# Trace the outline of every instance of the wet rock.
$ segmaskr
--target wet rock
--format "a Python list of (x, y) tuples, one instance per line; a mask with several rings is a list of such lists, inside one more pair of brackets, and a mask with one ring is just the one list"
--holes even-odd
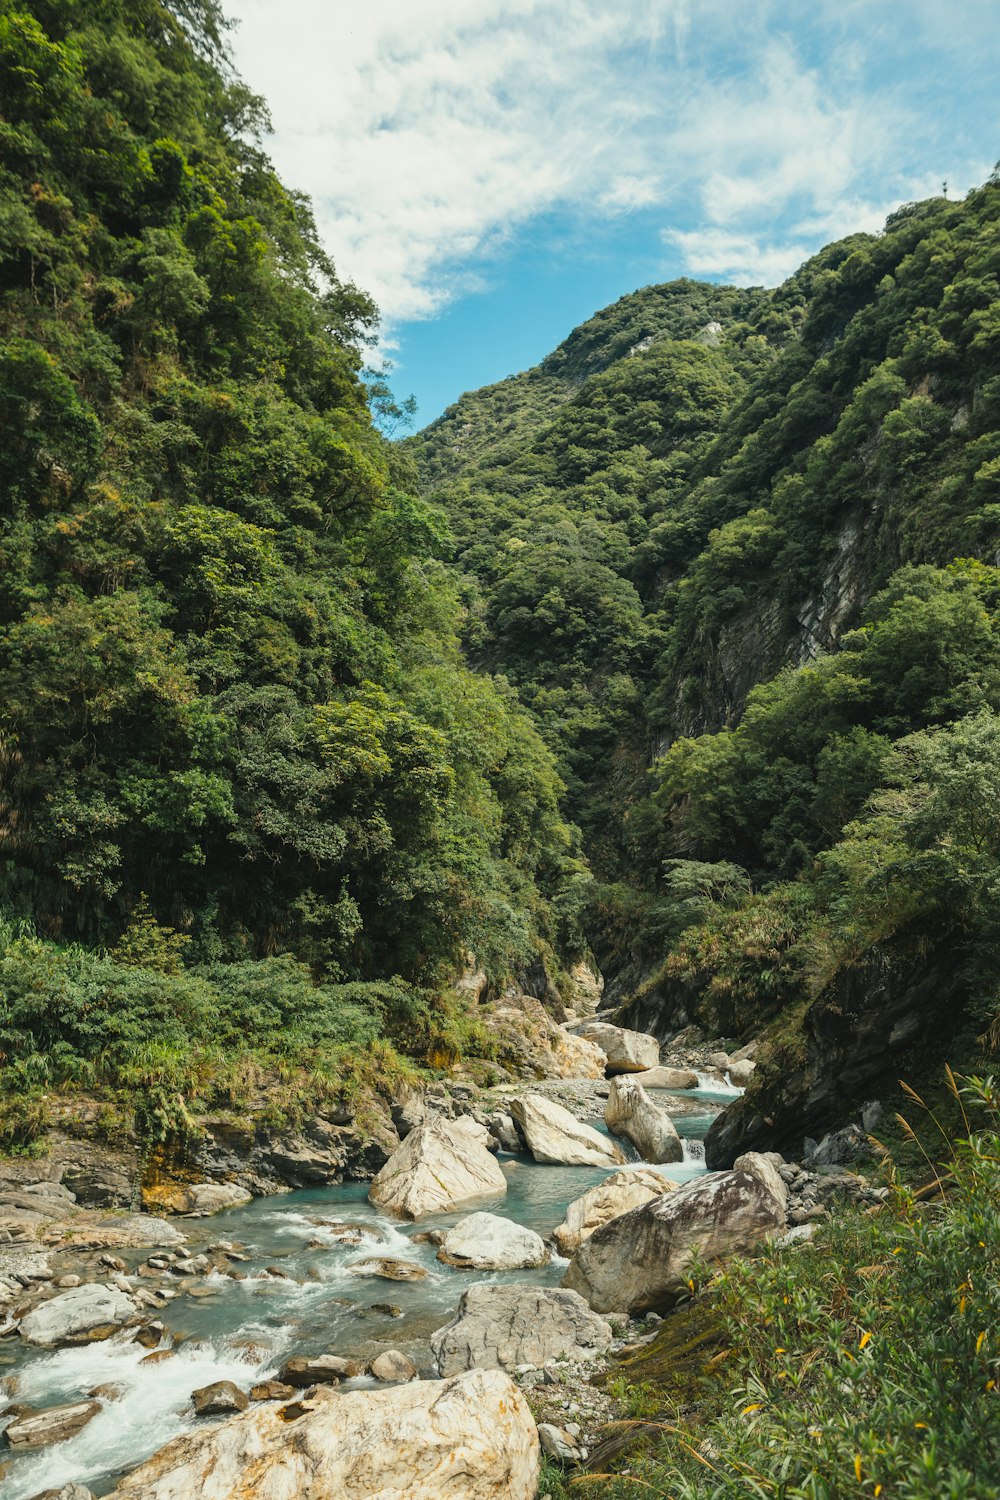
[(500, 1216), (480, 1211), (470, 1215), (446, 1234), (437, 1256), (438, 1260), (461, 1269), (494, 1270), (511, 1270), (544, 1265), (549, 1255), (541, 1237), (533, 1231)]
[(592, 1021), (580, 1029), (580, 1035), (586, 1040), (597, 1044), (604, 1052), (607, 1060), (606, 1071), (610, 1075), (645, 1071), (659, 1064), (659, 1042), (654, 1036), (612, 1025), (606, 1022)]
[(377, 1303), (371, 1305), (368, 1311), (373, 1313), (392, 1318), (399, 1318), (403, 1316), (402, 1310), (399, 1306), (389, 1303)]
[(315, 1384), (338, 1384), (341, 1380), (355, 1378), (363, 1373), (363, 1365), (355, 1361), (332, 1355), (310, 1356), (292, 1356), (282, 1365), (277, 1376), (279, 1381), (296, 1389), (304, 1389)]
[(378, 1240), (378, 1231), (372, 1224), (360, 1222), (334, 1221), (315, 1218), (309, 1221), (322, 1228), (329, 1239), (337, 1243), (353, 1246), (358, 1246), (365, 1242), (373, 1242)]
[(73, 1402), (16, 1417), (7, 1427), (4, 1434), (8, 1446), (16, 1450), (31, 1449), (61, 1442), (74, 1436), (86, 1426), (102, 1409), (100, 1402), (95, 1400)]
[(66, 1343), (92, 1341), (95, 1336), (109, 1337), (122, 1325), (135, 1315), (135, 1304), (119, 1290), (96, 1284), (71, 1289), (41, 1304), (23, 1318), (19, 1329), (20, 1337), (27, 1343), (51, 1348)]
[(138, 1329), (135, 1335), (135, 1342), (148, 1349), (155, 1349), (160, 1342), (165, 1332), (165, 1328), (162, 1322), (153, 1321)]
[(375, 1379), (386, 1382), (408, 1382), (416, 1377), (416, 1368), (406, 1355), (396, 1350), (386, 1350), (375, 1358), (370, 1364), (369, 1373)]
[(655, 1088), (676, 1091), (692, 1090), (698, 1086), (698, 1075), (694, 1070), (667, 1066), (655, 1066), (643, 1072), (640, 1080), (645, 1089)]
[(561, 1254), (569, 1256), (600, 1227), (646, 1202), (674, 1189), (675, 1183), (650, 1167), (624, 1168), (612, 1174), (568, 1205), (564, 1221), (554, 1230), (554, 1239)]
[(396, 1495), (411, 1500), (535, 1500), (539, 1468), (539, 1447), (534, 1421), (523, 1396), (502, 1371), (475, 1371), (444, 1382), (415, 1382), (343, 1395), (333, 1403), (302, 1403), (298, 1417), (283, 1417), (288, 1408), (260, 1404), (214, 1427), (177, 1438), (119, 1483), (113, 1500), (170, 1500), (203, 1495), (233, 1500), (294, 1495), (295, 1500), (367, 1500), (376, 1495)]
[(425, 1279), (428, 1274), (427, 1270), (418, 1264), (389, 1257), (377, 1257), (353, 1264), (346, 1268), (351, 1275), (366, 1277), (375, 1277), (400, 1282), (411, 1282)]
[(231, 1381), (223, 1380), (192, 1391), (192, 1400), (197, 1416), (208, 1416), (225, 1415), (246, 1410), (249, 1403), (247, 1395)]
[(431, 1342), (440, 1375), (449, 1376), (464, 1370), (497, 1368), (514, 1369), (519, 1365), (543, 1366), (548, 1359), (564, 1357), (574, 1360), (592, 1359), (609, 1347), (612, 1337), (611, 1325), (595, 1314), (575, 1292), (523, 1284), (480, 1284), (463, 1293), (455, 1318), (432, 1336)]
[(635, 1315), (650, 1311), (663, 1311), (672, 1306), (684, 1288), (692, 1252), (709, 1261), (747, 1250), (752, 1244), (783, 1225), (784, 1214), (776, 1198), (747, 1173), (723, 1172), (700, 1177), (606, 1224), (580, 1246), (564, 1277), (563, 1285), (579, 1292), (596, 1311), (626, 1310)]
[(34, 1496), (31, 1500), (96, 1500), (90, 1488), (71, 1482), (59, 1488), (48, 1489)]
[(649, 1097), (644, 1088), (632, 1075), (614, 1077), (604, 1114), (605, 1122), (610, 1130), (629, 1139), (645, 1161), (652, 1163), (668, 1163), (683, 1160), (683, 1149), (679, 1135), (667, 1111)]
[(568, 1110), (538, 1094), (531, 1094), (511, 1101), (510, 1108), (525, 1137), (529, 1149), (536, 1161), (555, 1164), (601, 1166), (622, 1165), (625, 1159), (620, 1149), (598, 1131), (576, 1119)]
[(172, 1349), (157, 1349), (143, 1356), (139, 1363), (144, 1366), (149, 1365), (160, 1364), (175, 1357), (175, 1351)]
[(149, 1208), (189, 1217), (203, 1217), (244, 1205), (252, 1200), (252, 1194), (239, 1184), (228, 1182), (203, 1182), (199, 1183), (167, 1183), (143, 1189), (143, 1204)]
[(295, 1388), (288, 1384), (277, 1380), (268, 1380), (254, 1385), (249, 1392), (250, 1400), (254, 1402), (287, 1400), (293, 1397), (295, 1393)]
[(410, 1220), (431, 1212), (446, 1212), (476, 1198), (503, 1196), (508, 1187), (503, 1172), (484, 1144), (487, 1132), (466, 1116), (456, 1120), (437, 1119), (412, 1131), (374, 1179), (369, 1192), (370, 1202)]

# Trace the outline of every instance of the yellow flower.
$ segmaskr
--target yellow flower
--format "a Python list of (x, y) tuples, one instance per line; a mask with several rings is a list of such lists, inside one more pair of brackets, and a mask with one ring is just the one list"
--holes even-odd
[(854, 1462), (854, 1467), (856, 1478), (860, 1483), (862, 1476), (862, 1463), (860, 1455), (855, 1455)]
[(741, 1415), (745, 1415), (753, 1412), (762, 1409), (763, 1403), (754, 1403), (756, 1404), (751, 1404), (742, 1409)]
[(978, 1335), (976, 1346), (976, 1353), (979, 1354), (986, 1338), (986, 1332), (984, 1331)]
[(914, 1425), (916, 1429), (927, 1429), (927, 1424), (922, 1422), (916, 1422)]
[(860, 1338), (859, 1349), (864, 1349), (870, 1341), (872, 1336), (869, 1331), (865, 1331)]
[(877, 1484), (874, 1489), (873, 1493), (876, 1500), (878, 1500), (878, 1497), (881, 1495), (883, 1486), (881, 1484)]

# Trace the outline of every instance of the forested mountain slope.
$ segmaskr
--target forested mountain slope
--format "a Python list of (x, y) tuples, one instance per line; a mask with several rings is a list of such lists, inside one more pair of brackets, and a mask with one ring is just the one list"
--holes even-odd
[(426, 1008), (473, 949), (498, 980), (565, 945), (582, 868), (559, 810), (560, 784), (549, 752), (510, 688), (464, 666), (456, 637), (461, 605), (441, 562), (440, 518), (413, 495), (413, 465), (375, 429), (362, 368), (376, 310), (362, 293), (341, 283), (318, 242), (308, 205), (281, 185), (259, 145), (265, 109), (232, 75), (220, 52), (223, 24), (213, 0), (2, 0), (0, 19), (0, 904), (8, 924), (0, 948), (0, 1064), (12, 1100), (59, 1080), (196, 1073), (200, 1047), (230, 1055), (257, 1043), (317, 1065), (316, 1047), (394, 1030), (419, 1056), (443, 1027)]
[(881, 236), (860, 235), (829, 247), (774, 293), (698, 286), (684, 281), (626, 297), (576, 332), (542, 367), (466, 398), (412, 442), (428, 494), (446, 509), (467, 583), (467, 649), (492, 670), (505, 672), (534, 711), (570, 791), (570, 806), (602, 884), (592, 908), (591, 936), (631, 1015), (663, 1031), (693, 1016), (732, 1034), (774, 1027), (757, 1085), (776, 1121), (778, 1080), (795, 1076), (778, 1125), (760, 1125), (755, 1140), (820, 1120), (931, 1028), (937, 1055), (955, 1027), (996, 1039), (998, 946), (995, 894), (1000, 887), (1000, 184), (994, 179), (959, 203), (937, 198), (895, 212)]

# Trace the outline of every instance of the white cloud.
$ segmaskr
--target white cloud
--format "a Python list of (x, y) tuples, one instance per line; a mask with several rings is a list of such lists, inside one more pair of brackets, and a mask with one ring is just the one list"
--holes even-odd
[[(810, 15), (832, 17), (822, 75), (805, 65), (787, 35), (789, 0), (761, 0), (743, 7), (721, 0), (523, 0), (232, 0), (241, 25), (234, 47), (241, 72), (269, 101), (277, 130), (271, 150), (284, 179), (314, 197), (319, 225), (340, 272), (373, 293), (389, 325), (432, 315), (451, 297), (480, 284), (490, 256), (535, 215), (565, 207), (607, 217), (662, 207), (665, 239), (693, 270), (772, 284), (833, 235), (878, 227), (892, 202), (915, 194), (898, 169), (918, 122), (898, 93), (864, 86), (864, 52), (900, 27), (898, 11), (886, 0), (817, 0)], [(918, 0), (924, 45), (946, 24), (934, 0)]]

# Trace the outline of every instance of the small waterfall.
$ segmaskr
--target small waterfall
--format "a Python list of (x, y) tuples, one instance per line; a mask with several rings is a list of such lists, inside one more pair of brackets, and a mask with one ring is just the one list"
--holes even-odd
[(682, 1138), (683, 1158), (684, 1164), (699, 1168), (705, 1168), (705, 1140)]
[(722, 1081), (700, 1070), (696, 1070), (698, 1080), (697, 1092), (712, 1095), (719, 1098), (735, 1099), (741, 1096), (746, 1091), (742, 1088), (731, 1083), (728, 1070)]

